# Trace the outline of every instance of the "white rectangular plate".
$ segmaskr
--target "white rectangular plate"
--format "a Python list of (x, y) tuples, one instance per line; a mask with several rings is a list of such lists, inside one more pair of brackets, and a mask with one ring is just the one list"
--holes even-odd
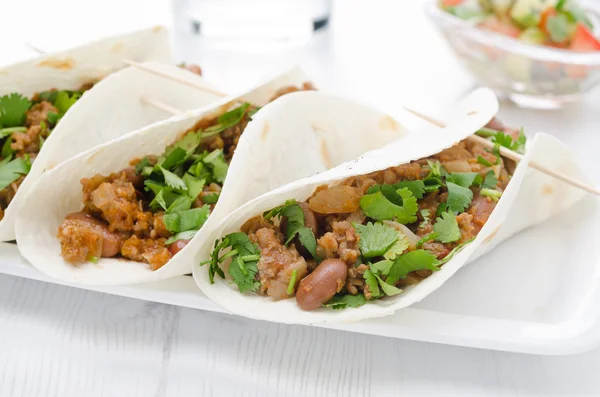
[[(600, 344), (600, 248), (600, 207), (594, 198), (588, 197), (571, 210), (524, 232), (503, 243), (492, 252), (461, 270), (441, 288), (421, 302), (397, 313), (393, 316), (340, 325), (318, 325), (328, 328), (391, 337), (473, 347), (526, 353), (559, 355), (576, 353), (591, 349)], [(122, 296), (217, 312), (224, 312), (221, 308), (207, 299), (197, 288), (191, 276), (181, 276), (150, 284), (88, 289)], [(0, 272), (12, 275), (48, 282), (55, 282), (29, 266), (19, 254), (15, 244), (0, 243)]]

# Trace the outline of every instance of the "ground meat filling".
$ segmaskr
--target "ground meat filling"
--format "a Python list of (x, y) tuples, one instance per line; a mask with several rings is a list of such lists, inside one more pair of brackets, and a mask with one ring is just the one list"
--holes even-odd
[[(38, 92), (29, 100), (30, 104), (29, 109), (25, 112), (22, 125), (15, 127), (16, 131), (2, 137), (2, 156), (0, 156), (0, 160), (6, 160), (10, 156), (11, 159), (21, 159), (29, 163), (33, 162), (42, 148), (43, 143), (49, 136), (57, 120), (49, 118), (52, 116), (58, 116), (61, 112), (53, 103), (48, 100), (42, 98)], [(5, 210), (13, 199), (25, 176), (23, 175), (0, 190), (0, 220), (3, 219)], [(81, 93), (91, 88), (95, 83), (87, 83), (82, 86), (77, 91)], [(53, 89), (43, 94), (54, 94), (59, 91)], [(22, 100), (27, 101), (26, 97), (22, 97)], [(10, 95), (21, 95), (14, 93)], [(9, 155), (5, 153), (8, 149)]]
[(283, 236), (280, 232), (273, 229), (264, 227), (257, 230), (249, 235), (250, 240), (259, 246), (261, 253), (258, 264), (257, 280), (261, 283), (259, 293), (269, 296), (275, 299), (284, 299), (290, 297), (287, 291), (293, 272), (296, 271), (298, 281), (307, 274), (307, 262), (298, 252), (293, 244), (286, 247), (283, 243), (284, 241)]
[[(370, 270), (370, 261), (361, 257), (361, 236), (354, 225), (359, 224), (364, 225), (373, 221), (366, 217), (360, 206), (361, 199), (372, 186), (382, 184), (392, 185), (404, 181), (424, 180), (432, 171), (431, 162), (437, 162), (448, 173), (478, 173), (483, 179), (493, 174), (497, 182), (496, 186), (487, 185), (489, 189), (493, 187), (499, 195), (507, 187), (511, 175), (505, 168), (505, 159), (496, 157), (482, 146), (466, 140), (431, 157), (366, 175), (349, 178), (334, 187), (319, 187), (306, 202), (298, 203), (304, 214), (305, 226), (314, 232), (316, 243), (316, 253), (324, 263), (334, 260), (328, 264), (338, 276), (337, 283), (340, 275), (339, 266), (345, 265), (347, 270), (340, 296), (362, 294), (368, 300), (381, 297), (381, 290), (374, 294), (365, 279), (366, 272)], [(259, 293), (279, 299), (290, 297), (288, 290), (292, 272), (296, 269), (300, 282), (297, 297), (299, 306), (313, 308), (312, 301), (307, 303), (305, 297), (315, 285), (330, 294), (320, 297), (327, 300), (340, 292), (339, 284), (324, 282), (327, 270), (318, 265), (305, 247), (297, 248), (298, 238), (293, 239), (289, 245), (284, 243), (288, 219), (284, 216), (275, 219), (258, 216), (247, 221), (241, 229), (260, 250), (260, 257), (256, 279), (260, 284)], [(405, 253), (422, 248), (439, 260), (443, 260), (459, 245), (475, 237), (487, 221), (496, 205), (496, 201), (482, 193), (481, 182), (470, 187), (473, 197), (467, 208), (454, 216), (461, 235), (450, 243), (442, 243), (433, 238), (416, 245), (420, 239), (434, 232), (438, 208), (446, 205), (449, 194), (445, 185), (432, 192), (425, 192), (418, 202), (417, 222), (403, 225), (393, 221), (411, 238)], [(393, 284), (400, 288), (418, 283), (432, 274), (431, 269), (412, 271)], [(480, 156), (489, 161), (492, 166), (485, 166), (486, 162), (476, 160)], [(318, 280), (311, 279), (315, 273)], [(300, 302), (300, 294), (304, 300)]]

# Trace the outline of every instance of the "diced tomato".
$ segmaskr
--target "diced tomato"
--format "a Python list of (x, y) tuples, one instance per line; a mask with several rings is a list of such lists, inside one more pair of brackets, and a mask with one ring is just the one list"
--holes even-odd
[(591, 52), (600, 50), (600, 43), (598, 40), (588, 28), (585, 24), (579, 22), (576, 27), (574, 36), (569, 47), (572, 51), (579, 52)]
[[(594, 36), (587, 26), (580, 22), (577, 24), (574, 36), (570, 44), (569, 49), (576, 52), (589, 52), (600, 51), (600, 42)], [(567, 65), (565, 70), (567, 75), (571, 78), (578, 79), (583, 79), (587, 77), (589, 71), (589, 67), (584, 65)]]
[(441, 0), (441, 5), (443, 8), (448, 7), (452, 7), (460, 5), (464, 0)]
[(499, 19), (495, 16), (492, 16), (487, 18), (479, 24), (479, 26), (492, 31), (515, 38), (519, 36), (521, 32), (518, 27), (510, 23), (504, 22)]

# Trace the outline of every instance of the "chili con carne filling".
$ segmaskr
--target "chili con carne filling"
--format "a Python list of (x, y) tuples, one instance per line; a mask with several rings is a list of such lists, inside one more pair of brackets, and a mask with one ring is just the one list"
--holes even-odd
[(522, 131), (507, 129), (495, 119), (477, 133), (496, 142), (495, 150), (490, 150), (480, 144), (465, 140), (430, 157), (369, 174), (349, 178), (337, 185), (320, 187), (304, 202), (290, 200), (282, 205), (249, 220), (236, 232), (217, 240), (210, 260), (201, 264), (209, 264), (209, 278), (212, 283), (216, 274), (225, 279), (227, 273), (241, 292), (255, 292), (278, 300), (295, 296), (300, 309), (310, 310), (325, 306), (333, 308), (357, 307), (371, 300), (399, 294), (405, 286), (418, 283), (440, 269), (455, 253), (475, 238), (488, 219), (509, 182), (515, 168), (514, 162), (500, 156), (498, 146), (504, 146), (520, 152), (524, 151), (525, 137)]
[[(227, 174), (229, 164), (242, 134), (256, 108), (244, 103), (218, 117), (202, 120), (189, 130), (177, 141), (167, 148), (161, 156), (149, 156), (133, 160), (128, 168), (109, 175), (97, 175), (81, 180), (83, 196), (83, 210), (68, 215), (59, 227), (57, 236), (61, 245), (61, 254), (66, 261), (75, 265), (110, 257), (120, 257), (148, 264), (151, 270), (157, 270), (165, 264), (187, 244), (202, 226), (219, 199), (219, 195)], [(289, 92), (306, 88), (306, 84), (298, 89), (285, 87)]]

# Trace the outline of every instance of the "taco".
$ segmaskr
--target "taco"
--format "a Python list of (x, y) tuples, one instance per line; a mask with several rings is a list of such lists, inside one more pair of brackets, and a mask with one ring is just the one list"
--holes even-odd
[[(14, 239), (14, 217), (16, 210), (15, 202), (20, 202), (20, 196), (50, 163), (57, 163), (74, 154), (92, 147), (94, 140), (81, 134), (81, 130), (69, 128), (73, 118), (69, 117), (73, 106), (77, 107), (84, 96), (86, 102), (92, 87), (108, 75), (123, 68), (123, 59), (170, 61), (170, 54), (167, 30), (158, 27), (152, 29), (110, 38), (56, 54), (44, 56), (2, 68), (0, 75), (0, 195), (0, 238), (4, 241)], [(98, 122), (91, 117), (87, 122)]]
[[(569, 152), (546, 135), (537, 136), (531, 149), (518, 165), (481, 145), (466, 139), (470, 133), (477, 131), (502, 146), (518, 151), (525, 150), (525, 136), (521, 131), (506, 128), (493, 119), (486, 127), (468, 126), (440, 130), (447, 135), (428, 134), (429, 143), (415, 144), (411, 149), (396, 143), (326, 173), (284, 186), (254, 200), (222, 220), (201, 250), (202, 261), (194, 269), (194, 276), (200, 288), (208, 297), (232, 313), (279, 322), (304, 323), (351, 321), (391, 314), (396, 310), (418, 301), (436, 289), (465, 263), (518, 230), (566, 208), (581, 197), (582, 193), (557, 181), (548, 181), (546, 175), (527, 173), (527, 163), (532, 156), (564, 154)], [(536, 188), (525, 201), (540, 197), (539, 206), (544, 208), (543, 214), (530, 209), (521, 222), (510, 230), (500, 228), (518, 195), (525, 174), (531, 178), (526, 185)], [(561, 199), (542, 197), (549, 188), (540, 186), (540, 182), (560, 185)], [(575, 171), (571, 155), (565, 155), (561, 168)]]
[[(20, 251), (36, 267), (49, 275), (69, 281), (93, 284), (116, 284), (147, 281), (191, 272), (191, 264), (182, 254), (212, 213), (227, 214), (241, 200), (248, 200), (277, 186), (266, 178), (256, 180), (251, 191), (244, 192), (239, 188), (252, 178), (265, 174), (268, 170), (258, 170), (249, 176), (245, 161), (253, 147), (266, 156), (266, 145), (278, 145), (281, 134), (263, 132), (248, 138), (242, 133), (257, 109), (246, 102), (240, 103), (229, 98), (214, 105), (160, 122), (131, 133), (79, 155), (44, 173), (26, 196), (16, 222), (16, 231)], [(301, 80), (294, 83), (295, 88), (284, 86), (304, 76), (296, 69), (261, 85), (239, 97), (278, 97), (281, 89), (289, 92), (314, 88)], [(310, 175), (296, 169), (291, 175), (295, 178)], [(282, 174), (281, 178), (290, 178), (285, 170), (275, 170), (272, 174)], [(398, 135), (381, 136), (385, 144)], [(38, 212), (43, 201), (43, 216)], [(283, 184), (294, 179), (283, 179)], [(45, 240), (41, 248), (40, 239)]]

